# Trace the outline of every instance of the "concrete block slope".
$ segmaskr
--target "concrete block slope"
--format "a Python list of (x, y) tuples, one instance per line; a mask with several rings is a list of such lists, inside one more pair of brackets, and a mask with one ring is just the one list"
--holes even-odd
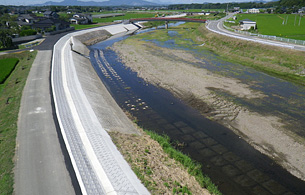
[(110, 25), (112, 26), (107, 26), (103, 28), (111, 34), (114, 35), (126, 32), (128, 31), (125, 27), (125, 25)]
[[(80, 35), (97, 30), (103, 29), (108, 31), (106, 27), (85, 31), (81, 31), (67, 35), (58, 41), (54, 47), (53, 53), (52, 72), (52, 87), (56, 112), (62, 134), (76, 174), (81, 190), (83, 194), (142, 194), (140, 195), (150, 194), (133, 172), (116, 147), (98, 119), (85, 94), (77, 74), (73, 57), (74, 51), (71, 50), (70, 42), (73, 42), (73, 36)], [(123, 24), (111, 26), (111, 34), (115, 32), (120, 33), (125, 29)]]

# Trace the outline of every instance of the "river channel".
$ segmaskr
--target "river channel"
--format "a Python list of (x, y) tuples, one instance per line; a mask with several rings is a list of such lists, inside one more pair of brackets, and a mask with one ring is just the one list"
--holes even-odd
[[(132, 71), (123, 64), (114, 51), (108, 48), (113, 44), (128, 37), (123, 36), (98, 43), (90, 47), (91, 51), (90, 56), (91, 62), (102, 81), (121, 108), (131, 113), (137, 120), (138, 125), (146, 129), (152, 130), (161, 134), (167, 134), (172, 140), (176, 140), (183, 144), (179, 149), (201, 163), (203, 167), (203, 172), (208, 175), (224, 194), (305, 194), (305, 182), (298, 179), (276, 164), (269, 158), (256, 150), (229, 129), (202, 116), (199, 111), (189, 106), (166, 90), (151, 84), (138, 77), (136, 72)], [(305, 138), (305, 121), (305, 106), (304, 102), (305, 88), (297, 85), (278, 79), (237, 64), (233, 64), (222, 60), (209, 51), (199, 53), (195, 50), (175, 44), (174, 39), (163, 42), (155, 40), (149, 40), (161, 47), (190, 50), (196, 55), (203, 56), (206, 62), (193, 65), (223, 75), (236, 78), (250, 86), (253, 90), (262, 91), (267, 97), (256, 101), (239, 98), (216, 90), (215, 93), (232, 99), (242, 105), (256, 111), (268, 114), (272, 113), (295, 123), (294, 133)], [(170, 36), (180, 36), (174, 31), (169, 31)]]

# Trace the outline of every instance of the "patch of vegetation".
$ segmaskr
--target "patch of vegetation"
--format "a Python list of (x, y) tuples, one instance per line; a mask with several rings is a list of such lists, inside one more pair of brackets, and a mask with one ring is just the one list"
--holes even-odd
[(194, 42), (199, 44), (203, 42), (205, 43), (205, 47), (197, 47), (198, 50), (207, 49), (211, 50), (225, 60), (230, 62), (242, 64), (242, 65), (251, 67), (257, 70), (282, 79), (296, 83), (301, 85), (305, 85), (305, 77), (300, 75), (305, 68), (304, 57), (304, 52), (294, 50), (259, 44), (253, 42), (235, 39), (231, 38), (229, 39), (225, 36), (219, 35), (208, 31), (205, 27), (201, 25), (190, 34), (184, 33), (183, 34), (193, 40)]
[(22, 37), (23, 36), (25, 36), (36, 35), (37, 33), (37, 31), (32, 29), (27, 29), (22, 31), (18, 34)]
[(18, 116), (21, 98), (23, 89), (31, 66), (36, 55), (36, 51), (31, 53), (29, 51), (20, 53), (10, 54), (0, 56), (0, 60), (11, 58), (18, 59), (19, 61), (14, 70), (6, 80), (3, 84), (0, 85), (0, 190), (1, 194), (13, 194), (13, 183), (14, 185), (13, 172), (14, 164), (13, 159), (15, 152), (16, 141), (17, 127)]
[(226, 16), (226, 13), (221, 13), (215, 14), (213, 13), (209, 15), (202, 15), (192, 16), (188, 16), (188, 18), (195, 18), (200, 19), (213, 20), (217, 20), (222, 18)]
[(12, 72), (19, 61), (17, 58), (8, 58), (4, 59), (0, 59), (0, 71), (1, 69), (0, 76), (0, 84), (3, 84), (7, 78), (11, 73)]
[(39, 45), (41, 42), (42, 41), (34, 41), (36, 42), (31, 42), (18, 45), (18, 49), (23, 49), (35, 46)]
[(173, 189), (173, 194), (181, 194), (181, 193), (183, 194), (192, 195), (192, 194), (189, 190), (187, 186), (184, 186), (179, 183), (180, 182), (175, 181), (174, 183), (175, 187)]
[(163, 21), (152, 21), (150, 22), (146, 22), (145, 21), (144, 26), (149, 28), (153, 27), (157, 27), (160, 26), (165, 25), (165, 22)]
[[(145, 130), (147, 131), (144, 131), (153, 139), (157, 141), (163, 149), (169, 156), (171, 158), (179, 162), (186, 168), (187, 168), (189, 174), (195, 177), (196, 179), (202, 187), (208, 189), (209, 192), (213, 194), (221, 194), (216, 185), (213, 184), (209, 177), (205, 176), (202, 172), (201, 165), (193, 160), (188, 156), (177, 150), (172, 146), (170, 139), (167, 135), (160, 136), (160, 135), (154, 132)], [(184, 187), (179, 184), (179, 188), (177, 189), (180, 193), (180, 189), (181, 190), (188, 194), (187, 192), (187, 188), (183, 189)]]
[[(127, 134), (116, 132), (109, 132), (112, 140), (116, 145), (137, 176), (149, 191), (153, 194), (203, 194), (207, 193), (207, 189), (197, 181), (195, 177), (188, 173), (191, 172), (195, 173), (197, 167), (199, 172), (201, 172), (200, 165), (192, 165), (189, 158), (184, 156), (181, 158), (187, 159), (189, 167), (185, 167), (182, 163), (170, 157), (171, 156), (162, 149), (162, 145), (155, 140), (146, 132), (139, 128), (141, 135)], [(210, 186), (210, 191), (215, 192), (215, 194), (220, 194), (220, 193), (215, 186)], [(181, 152), (176, 151), (180, 156)], [(169, 141), (167, 145), (170, 145)], [(163, 145), (166, 145), (162, 142)]]

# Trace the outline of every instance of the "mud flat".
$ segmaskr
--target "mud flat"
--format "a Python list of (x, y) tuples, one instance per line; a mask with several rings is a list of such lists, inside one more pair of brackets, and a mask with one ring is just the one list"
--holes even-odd
[(138, 76), (155, 85), (171, 91), (174, 95), (183, 100), (200, 111), (205, 116), (210, 119), (218, 122), (229, 128), (258, 150), (267, 155), (294, 175), (305, 181), (305, 146), (304, 139), (297, 136), (287, 129), (287, 125), (280, 117), (273, 115), (265, 115), (252, 111), (247, 108), (216, 94), (215, 91), (221, 91), (236, 97), (254, 101), (265, 97), (266, 95), (259, 91), (254, 91), (246, 84), (237, 79), (216, 74), (205, 69), (194, 66), (194, 62), (200, 60), (191, 53), (185, 50), (171, 49), (156, 46), (154, 43), (143, 41), (129, 41), (128, 39), (122, 42), (114, 43), (112, 49), (118, 53), (123, 63), (134, 71), (138, 72)]

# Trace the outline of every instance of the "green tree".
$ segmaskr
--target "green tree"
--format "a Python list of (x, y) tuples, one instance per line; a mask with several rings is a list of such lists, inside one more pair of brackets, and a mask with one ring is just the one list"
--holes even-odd
[(6, 48), (14, 47), (13, 46), (13, 41), (12, 43), (11, 33), (10, 31), (6, 29), (2, 29), (1, 31), (0, 29), (0, 47), (1, 49)]

